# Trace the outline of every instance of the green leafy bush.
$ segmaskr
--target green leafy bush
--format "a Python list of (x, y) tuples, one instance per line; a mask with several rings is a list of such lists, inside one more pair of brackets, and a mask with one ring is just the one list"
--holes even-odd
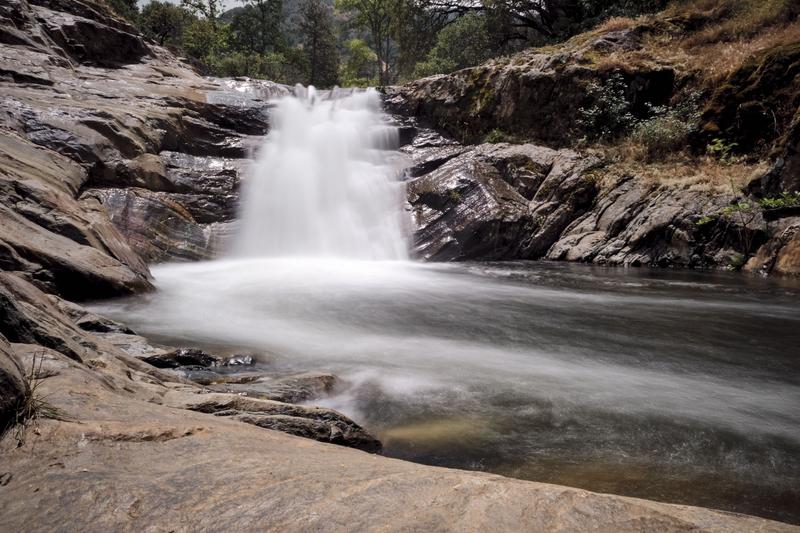
[(706, 148), (706, 152), (713, 157), (714, 157), (724, 163), (731, 164), (735, 163), (738, 159), (734, 153), (738, 146), (738, 143), (732, 142), (728, 142), (721, 138), (715, 138)]
[(631, 110), (631, 103), (627, 97), (628, 86), (622, 74), (615, 73), (603, 83), (590, 83), (587, 87), (587, 95), (592, 103), (579, 109), (578, 124), (588, 137), (598, 140), (611, 140), (629, 132), (637, 122)]
[(776, 197), (764, 198), (759, 200), (758, 203), (763, 209), (775, 209), (795, 207), (800, 207), (800, 190), (792, 193), (788, 192), (784, 192)]
[(512, 143), (515, 141), (514, 137), (506, 133), (499, 128), (495, 128), (488, 132), (485, 136), (483, 140), (484, 143), (489, 143), (493, 144), (500, 143)]
[(426, 60), (417, 64), (414, 71), (414, 77), (423, 77), (435, 74), (447, 73), (460, 69), (476, 65), (490, 58), (491, 54), (490, 38), (484, 17), (474, 12), (460, 17), (446, 26), (437, 34), (436, 43), (427, 56)]
[(659, 159), (671, 153), (678, 151), (687, 146), (689, 137), (697, 128), (700, 117), (700, 93), (695, 92), (682, 99), (674, 107), (658, 106), (649, 106), (651, 117), (638, 122), (631, 136), (632, 139), (642, 144), (646, 150), (649, 158), (654, 159)]

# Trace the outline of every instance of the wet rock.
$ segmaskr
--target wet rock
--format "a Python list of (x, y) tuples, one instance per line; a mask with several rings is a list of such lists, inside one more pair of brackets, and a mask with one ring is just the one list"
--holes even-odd
[(142, 360), (158, 368), (168, 368), (172, 369), (182, 367), (211, 367), (220, 364), (221, 360), (217, 357), (195, 348), (180, 348), (168, 352), (142, 357)]
[(49, 298), (58, 309), (71, 319), (76, 326), (85, 331), (100, 333), (119, 333), (129, 335), (135, 335), (135, 332), (125, 325), (121, 323), (96, 314), (81, 306), (50, 294)]
[(541, 257), (558, 238), (561, 232), (591, 205), (595, 192), (594, 184), (584, 175), (594, 162), (568, 150), (558, 151), (531, 145), (497, 145), (485, 144), (466, 151), (448, 161), (432, 172), (411, 180), (407, 184), (409, 201), (416, 227), (415, 248), (418, 255), (428, 260), (503, 259), (524, 259)]
[(758, 249), (757, 253), (752, 257), (744, 267), (746, 271), (765, 274), (772, 273), (796, 276), (800, 275), (800, 217), (795, 217), (780, 220), (773, 224), (772, 232), (773, 237)]
[[(110, 67), (114, 67), (138, 61), (151, 52), (148, 47), (132, 27), (127, 27), (130, 31), (124, 31), (118, 22), (111, 25), (105, 24), (113, 19), (102, 16), (102, 11), (93, 8), (91, 4), (77, 0), (35, 0), (31, 3), (40, 4), (34, 8), (37, 19), (41, 22), (47, 35), (55, 41), (70, 57), (79, 63)], [(75, 13), (82, 13), (93, 18), (86, 18)], [(49, 9), (43, 6), (54, 7)]]
[(243, 393), (251, 397), (277, 401), (287, 403), (301, 403), (329, 395), (334, 389), (338, 381), (334, 375), (326, 373), (306, 373), (281, 377), (259, 374), (251, 374), (232, 374), (223, 376), (215, 383), (221, 383), (213, 390), (239, 394)]
[(233, 418), (242, 422), (267, 429), (271, 429), (324, 442), (351, 447), (374, 453), (379, 452), (382, 447), (380, 442), (351, 420), (334, 410), (293, 405), (273, 401), (216, 394), (212, 393), (184, 407), (195, 411)]
[(19, 277), (5, 272), (0, 272), (0, 334), (11, 342), (38, 344), (56, 350), (73, 359), (81, 362), (86, 356), (92, 344), (86, 340), (86, 333), (75, 326), (71, 319), (57, 308), (44, 293)]
[(127, 240), (140, 257), (151, 263), (161, 262), (169, 260), (188, 260), (209, 259), (222, 249), (233, 229), (226, 224), (200, 224), (185, 207), (170, 194), (140, 189), (127, 189), (92, 189), (83, 194), (82, 200), (94, 199), (104, 206), (115, 226)]

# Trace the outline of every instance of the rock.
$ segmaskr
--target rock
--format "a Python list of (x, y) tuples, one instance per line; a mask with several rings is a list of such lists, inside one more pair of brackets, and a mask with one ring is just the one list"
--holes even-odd
[[(63, 0), (36, 0), (35, 2), (50, 6), (56, 10), (37, 6), (35, 12), (37, 19), (41, 21), (45, 31), (70, 57), (79, 63), (110, 67), (114, 67), (138, 61), (151, 52), (140, 36), (124, 31), (118, 27), (102, 24), (109, 19), (96, 20), (101, 12), (90, 5), (79, 0), (69, 0), (73, 5)], [(77, 11), (93, 17), (87, 18), (73, 14)], [(76, 7), (84, 8), (80, 11), (76, 10)], [(72, 14), (63, 10), (70, 9)]]
[(497, 145), (485, 144), (466, 151), (443, 164), (435, 170), (408, 182), (408, 194), (416, 227), (415, 248), (418, 255), (428, 260), (503, 259), (525, 259), (541, 257), (557, 239), (563, 229), (590, 205), (594, 196), (594, 184), (583, 174), (595, 161), (580, 158), (572, 150), (557, 151), (532, 145)]
[[(727, 78), (716, 90), (705, 107), (701, 120), (701, 131), (696, 140), (698, 149), (705, 150), (706, 145), (717, 137), (728, 143), (736, 143), (736, 152), (767, 156), (773, 149), (773, 145), (777, 140), (776, 153), (785, 157), (787, 150), (796, 149), (796, 144), (790, 143), (792, 125), (797, 123), (800, 101), (800, 43), (773, 45), (759, 52)], [(784, 178), (792, 179), (791, 173)], [(765, 192), (780, 192), (773, 189)], [(788, 187), (779, 190), (793, 190)]]
[(228, 224), (200, 224), (185, 206), (168, 193), (155, 192), (144, 189), (125, 188), (127, 189), (93, 189), (86, 191), (82, 197), (83, 201), (95, 200), (101, 203), (109, 214), (111, 220), (141, 258), (151, 263), (163, 262), (169, 260), (196, 260), (213, 258), (224, 246), (232, 232), (232, 227)]
[(259, 374), (237, 374), (221, 375), (213, 389), (219, 391), (239, 394), (244, 393), (250, 397), (272, 400), (287, 403), (301, 403), (329, 395), (333, 390), (338, 380), (334, 375), (325, 373), (306, 373), (281, 377)]
[(758, 249), (757, 253), (752, 257), (744, 267), (746, 271), (765, 274), (772, 273), (796, 276), (800, 275), (800, 217), (780, 219), (775, 225), (771, 232), (774, 236)]
[(164, 353), (142, 357), (142, 360), (158, 368), (176, 368), (188, 366), (203, 367), (209, 367), (217, 365), (221, 362), (220, 358), (211, 355), (199, 349), (193, 348), (179, 348), (174, 350)]
[(589, 43), (567, 44), (561, 53), (546, 53), (533, 49), (509, 57), (495, 59), (479, 66), (414, 81), (403, 86), (385, 88), (388, 110), (401, 115), (420, 117), (459, 140), (472, 143), (479, 142), (491, 129), (500, 128), (504, 133), (516, 135), (535, 142), (552, 146), (565, 146), (584, 135), (579, 126), (579, 109), (592, 103), (586, 89), (589, 83), (602, 83), (613, 73), (621, 75), (627, 86), (627, 96), (636, 115), (646, 115), (648, 104), (665, 105), (671, 98), (676, 75), (672, 68), (653, 63), (631, 64), (625, 69), (615, 69), (593, 64), (592, 59), (600, 46), (607, 52), (637, 45), (629, 30), (623, 36), (618, 30)]
[(338, 412), (330, 409), (300, 406), (266, 400), (210, 393), (182, 407), (195, 411), (233, 418), (242, 422), (268, 429), (273, 429), (315, 440), (351, 447), (374, 453), (382, 450), (380, 442), (351, 420)]
[(88, 344), (85, 338), (85, 333), (75, 326), (72, 321), (55, 306), (46, 295), (24, 280), (12, 274), (0, 272), (0, 333), (11, 342), (38, 344), (56, 350), (77, 361), (83, 360), (89, 352)]
[(63, 313), (72, 320), (74, 324), (84, 331), (99, 333), (119, 333), (129, 335), (135, 335), (135, 332), (125, 325), (107, 318), (100, 316), (77, 304), (68, 301), (53, 295), (49, 295), (50, 301)]
[(4, 337), (0, 334), (0, 438), (12, 426), (19, 422), (18, 417), (30, 392), (24, 371), (17, 360), (10, 345)]

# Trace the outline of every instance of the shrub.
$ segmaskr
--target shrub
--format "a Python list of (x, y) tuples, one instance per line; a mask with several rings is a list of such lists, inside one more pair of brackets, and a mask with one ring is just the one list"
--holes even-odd
[(729, 164), (736, 163), (739, 159), (734, 155), (734, 151), (738, 148), (738, 143), (732, 142), (728, 142), (721, 138), (715, 138), (706, 148), (706, 152), (711, 156), (719, 160), (724, 163)]
[(485, 136), (483, 140), (484, 143), (489, 143), (494, 144), (508, 142), (514, 142), (514, 138), (501, 130), (502, 129), (495, 128), (488, 132)]
[(633, 140), (642, 144), (646, 150), (649, 158), (658, 159), (680, 150), (688, 144), (689, 137), (697, 128), (700, 118), (700, 93), (695, 92), (690, 94), (673, 107), (657, 106), (649, 106), (652, 116), (648, 119), (639, 122), (631, 136)]
[(429, 53), (425, 61), (418, 63), (414, 71), (414, 77), (423, 77), (443, 73), (447, 73), (460, 69), (476, 65), (492, 57), (490, 39), (484, 16), (475, 13), (471, 13), (460, 17), (446, 26), (437, 34), (436, 43)]
[(779, 196), (760, 199), (758, 203), (763, 209), (776, 209), (796, 207), (800, 207), (800, 192), (782, 192)]
[(591, 105), (579, 109), (578, 124), (588, 137), (599, 140), (611, 140), (629, 132), (637, 122), (631, 110), (631, 103), (627, 97), (627, 84), (621, 74), (615, 73), (602, 84), (590, 83), (587, 87), (587, 95), (591, 100)]

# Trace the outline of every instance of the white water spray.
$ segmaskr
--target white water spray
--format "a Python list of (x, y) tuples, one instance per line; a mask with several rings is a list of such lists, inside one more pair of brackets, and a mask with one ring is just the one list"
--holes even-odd
[(266, 138), (253, 173), (243, 189), (242, 228), (234, 249), (235, 255), (253, 257), (323, 256), (354, 259), (397, 260), (408, 259), (402, 185), (397, 179), (402, 169), (393, 163), (393, 150), (398, 147), (398, 132), (385, 121), (378, 93), (373, 90), (358, 92), (342, 98), (320, 99), (313, 87), (297, 90), (298, 95), (279, 100), (271, 115), (272, 130)]

